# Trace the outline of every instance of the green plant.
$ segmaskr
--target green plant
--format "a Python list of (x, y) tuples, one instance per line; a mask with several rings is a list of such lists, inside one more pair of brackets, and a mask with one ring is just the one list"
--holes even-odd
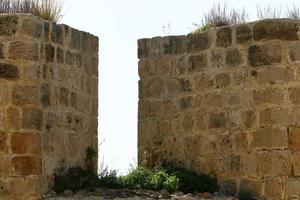
[(238, 199), (241, 200), (256, 200), (256, 199), (253, 194), (252, 192), (244, 190), (241, 190), (238, 194)]
[(62, 14), (63, 2), (62, 0), (4, 0), (0, 1), (0, 13), (31, 13), (45, 20), (57, 22), (62, 18)]
[(138, 168), (132, 170), (128, 175), (120, 178), (123, 187), (131, 189), (143, 189), (156, 190), (160, 190), (164, 189), (170, 192), (173, 192), (177, 190), (179, 181), (178, 178), (174, 176), (169, 174), (162, 168), (158, 168), (150, 169), (143, 167), (136, 167)]
[(58, 173), (54, 174), (54, 185), (53, 190), (58, 193), (60, 193), (66, 190), (78, 191), (79, 190), (84, 189), (91, 190), (96, 187), (100, 187), (100, 183), (98, 175), (88, 170), (84, 170), (81, 168), (77, 167), (75, 168), (71, 168), (66, 172), (68, 173), (64, 173), (61, 171)]
[(108, 170), (108, 168), (106, 168), (102, 170), (99, 175), (99, 186), (101, 187), (114, 188), (112, 189), (121, 188), (122, 186), (122, 185), (119, 178), (117, 176), (117, 171), (115, 170)]
[(205, 12), (204, 17), (201, 24), (193, 24), (197, 27), (196, 28), (194, 32), (199, 32), (207, 30), (209, 28), (214, 27), (218, 27), (222, 26), (235, 24), (244, 23), (248, 20), (248, 15), (243, 7), (241, 10), (237, 10), (232, 8), (228, 8), (227, 4), (222, 5), (218, 3), (219, 4), (214, 4), (212, 8), (206, 13)]
[(179, 188), (179, 183), (180, 179), (179, 181), (178, 177), (174, 176), (170, 175), (172, 176), (168, 176), (165, 181), (163, 186), (168, 192), (172, 193), (178, 190)]
[(166, 171), (169, 174), (178, 178), (179, 181), (178, 190), (183, 192), (186, 193), (192, 193), (196, 191), (199, 192), (214, 192), (219, 190), (219, 185), (218, 187), (217, 179), (208, 175), (202, 174), (197, 174), (196, 172), (190, 171), (182, 167), (176, 165), (172, 163), (170, 163), (166, 162), (162, 164), (162, 166)]
[(92, 146), (88, 146), (86, 150), (86, 158), (90, 160), (91, 160), (96, 157), (97, 153)]

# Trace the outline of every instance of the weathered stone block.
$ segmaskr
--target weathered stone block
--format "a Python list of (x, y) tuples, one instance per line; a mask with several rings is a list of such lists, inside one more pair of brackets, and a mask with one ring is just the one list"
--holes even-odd
[(194, 85), (196, 91), (201, 91), (205, 89), (209, 89), (213, 87), (214, 81), (214, 79), (209, 77), (208, 75), (204, 74), (198, 74), (194, 76), (194, 83), (195, 87)]
[(252, 40), (252, 31), (248, 26), (244, 25), (240, 25), (236, 27), (236, 39), (237, 43), (242, 43), (247, 42)]
[(232, 32), (231, 28), (227, 27), (223, 27), (225, 28), (221, 28), (217, 31), (217, 35), (216, 46), (219, 47), (227, 47), (231, 46), (232, 42)]
[[(8, 134), (1, 131), (0, 134), (0, 155), (3, 154), (8, 153), (8, 146), (9, 148), (8, 143)], [(1, 172), (1, 168), (0, 166), (0, 170)]]
[(236, 49), (230, 49), (226, 51), (226, 57), (225, 55), (226, 64), (230, 67), (236, 67), (242, 64), (243, 62), (243, 56), (239, 49), (235, 48)]
[(5, 113), (5, 127), (12, 130), (16, 130), (20, 129), (21, 125), (21, 112), (19, 108), (15, 107), (8, 107)]
[[(63, 34), (63, 30), (62, 26), (54, 23), (52, 23), (51, 26), (51, 41), (58, 44), (63, 44), (63, 40), (64, 38)], [(78, 42), (80, 43), (81, 41), (79, 40)]]
[[(42, 70), (42, 66), (38, 65), (27, 65), (29, 66), (24, 66), (23, 75), (23, 79), (30, 81), (35, 81), (40, 80), (41, 76), (42, 78), (42, 72), (43, 74), (43, 75), (47, 76), (46, 72), (47, 73), (46, 69), (43, 69)], [(45, 72), (43, 71), (45, 70)]]
[(194, 100), (192, 96), (188, 96), (186, 97), (182, 97), (180, 100), (180, 104), (179, 102), (181, 110), (191, 109), (193, 106), (193, 100)]
[(21, 59), (33, 61), (38, 61), (39, 59), (39, 45), (36, 43), (26, 42), (20, 41), (16, 41), (9, 44), (9, 59), (13, 59), (16, 60)]
[(1, 16), (0, 19), (0, 35), (7, 36), (11, 36), (15, 34), (18, 28), (18, 16)]
[(212, 42), (208, 32), (203, 32), (205, 33), (192, 33), (188, 35), (187, 36), (187, 52), (189, 53), (202, 51), (207, 49), (211, 47)]
[(212, 94), (208, 94), (204, 96), (201, 106), (205, 106), (207, 108), (216, 109), (220, 109), (222, 107), (223, 103), (222, 95), (219, 93), (210, 93)]
[(278, 176), (287, 176), (291, 175), (291, 155), (290, 151), (286, 150), (274, 150), (272, 151), (262, 151), (257, 153), (258, 167), (257, 166), (258, 173), (261, 177)]
[[(294, 152), (292, 155), (292, 166), (293, 172), (292, 170), (293, 174), (291, 175), (299, 177), (300, 175), (300, 152)], [(294, 139), (298, 139), (296, 138), (291, 138)]]
[(144, 80), (140, 80), (139, 83), (139, 90), (140, 98), (147, 97), (156, 97), (161, 95), (163, 88), (163, 81), (159, 78), (152, 78), (154, 79)]
[(73, 107), (71, 108), (77, 109), (78, 107), (78, 96), (75, 92), (71, 92), (70, 97), (70, 105)]
[(294, 80), (294, 72), (292, 68), (286, 68), (276, 67), (270, 66), (257, 71), (256, 78), (258, 82), (258, 83), (263, 84), (267, 83), (270, 84), (280, 84), (290, 82)]
[(185, 53), (186, 49), (186, 37), (184, 36), (170, 36), (167, 38), (167, 42), (166, 42), (163, 47), (164, 49), (164, 54), (180, 54)]
[(19, 71), (17, 66), (11, 64), (1, 63), (0, 64), (0, 79), (4, 79), (13, 80), (19, 79), (20, 76)]
[(22, 123), (22, 127), (26, 129), (35, 129), (40, 130), (42, 129), (43, 121), (43, 114), (41, 110), (37, 108), (29, 107), (24, 107), (23, 110)]
[(4, 45), (2, 44), (0, 44), (0, 58), (3, 59), (5, 58)]
[(212, 128), (225, 128), (226, 126), (226, 120), (225, 113), (223, 112), (219, 112), (221, 113), (210, 113), (209, 118), (209, 127)]
[(230, 75), (227, 73), (224, 73), (216, 75), (216, 87), (219, 88), (224, 88), (230, 85)]
[(71, 31), (71, 36), (70, 47), (76, 49), (80, 49), (81, 47), (81, 35), (80, 31), (77, 30), (72, 28)]
[(48, 84), (42, 84), (41, 87), (40, 92), (41, 98), (41, 102), (42, 106), (47, 107), (48, 105), (49, 107), (51, 103), (50, 98), (50, 89)]
[(40, 155), (41, 153), (41, 142), (40, 135), (35, 133), (13, 133), (11, 139), (11, 148), (13, 153), (16, 154), (33, 154)]
[(35, 86), (23, 86), (15, 85), (13, 88), (12, 92), (12, 96), (13, 104), (17, 105), (22, 106), (29, 104), (38, 105), (39, 101), (39, 96), (40, 94), (38, 88)]
[(44, 49), (45, 53), (45, 56), (46, 62), (54, 62), (55, 50), (55, 48), (50, 44), (46, 44), (45, 47), (45, 51)]
[(275, 124), (280, 125), (288, 125), (291, 120), (291, 115), (289, 111), (283, 108), (279, 107), (271, 107), (273, 108), (268, 108), (260, 112), (260, 124), (263, 125), (271, 125)]
[(273, 178), (267, 178), (265, 181), (265, 196), (269, 199), (282, 199), (283, 189), (282, 184), (283, 186), (283, 181), (279, 178), (275, 177)]
[(189, 63), (188, 68), (188, 72), (190, 73), (199, 72), (203, 70), (203, 69), (208, 67), (207, 58), (207, 54), (202, 54), (198, 55), (194, 55), (189, 57), (188, 62)]
[(286, 195), (291, 195), (289, 196), (296, 195), (300, 195), (300, 179), (298, 178), (288, 178), (286, 185), (287, 185), (286, 188)]
[(57, 63), (61, 63), (59, 64), (64, 63), (64, 52), (62, 48), (56, 48), (56, 59)]
[(219, 191), (223, 194), (233, 196), (235, 196), (237, 192), (237, 184), (236, 180), (232, 179), (228, 179), (224, 180), (221, 180), (219, 181), (220, 189)]
[(42, 172), (42, 163), (41, 159), (36, 157), (21, 156), (19, 157), (14, 157), (12, 160), (13, 168), (14, 166), (15, 175), (19, 176), (26, 175), (40, 175)]
[(255, 148), (255, 147), (263, 149), (284, 149), (288, 147), (288, 136), (286, 128), (273, 128), (267, 127), (265, 128), (261, 128), (254, 132), (253, 135), (252, 147)]
[(34, 38), (42, 38), (43, 36), (43, 25), (35, 20), (27, 19), (25, 19), (22, 24), (22, 29), (21, 31), (22, 33)]
[(60, 87), (59, 90), (59, 103), (64, 106), (69, 106), (69, 91), (68, 89), (64, 87)]
[(292, 88), (291, 88), (287, 91), (289, 91), (289, 97), (292, 104), (296, 105), (300, 105), (300, 88), (296, 87)]
[(289, 148), (293, 151), (300, 151), (300, 128), (296, 127), (292, 127), (292, 126), (288, 128), (289, 136)]
[(260, 180), (255, 179), (243, 178), (242, 180), (241, 178), (240, 187), (240, 191), (247, 191), (251, 193), (255, 196), (260, 196), (262, 192), (263, 188), (263, 182)]
[(296, 43), (292, 43), (289, 48), (289, 57), (292, 62), (299, 62), (300, 60), (300, 43), (298, 42), (294, 42)]
[(272, 104), (283, 104), (284, 102), (284, 93), (281, 89), (275, 88), (268, 88), (264, 90), (254, 91), (254, 100), (256, 104), (261, 104), (265, 103)]
[(268, 20), (264, 20), (259, 22), (258, 22), (254, 25), (253, 30), (254, 41), (255, 40), (259, 40), (266, 39), (271, 40), (271, 39), (292, 40), (298, 40), (297, 33), (298, 29), (298, 25), (299, 26), (297, 22), (290, 21)]
[(147, 39), (142, 39), (138, 40), (138, 56), (139, 60), (141, 58), (148, 57), (149, 54), (148, 43), (149, 40)]
[(192, 85), (191, 81), (188, 79), (183, 78), (179, 79), (181, 91), (183, 92), (187, 92), (192, 91), (193, 86)]
[(44, 25), (44, 39), (47, 43), (50, 39), (49, 40), (50, 35), (50, 26), (49, 22), (45, 22)]
[(268, 65), (272, 64), (281, 63), (281, 47), (280, 45), (270, 44), (268, 45), (253, 45), (248, 48), (248, 64), (249, 62), (250, 66), (255, 67), (264, 65)]
[(211, 50), (210, 61), (212, 65), (212, 67), (221, 67), (223, 66), (224, 58), (224, 53), (222, 49), (213, 49)]
[(245, 154), (242, 154), (241, 157), (241, 174), (248, 176), (252, 176), (256, 177), (257, 175), (257, 168), (258, 162), (257, 158), (256, 153), (249, 153)]

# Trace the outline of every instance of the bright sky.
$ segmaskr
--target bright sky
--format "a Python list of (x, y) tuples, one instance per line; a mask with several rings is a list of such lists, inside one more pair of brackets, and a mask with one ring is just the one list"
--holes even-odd
[[(131, 164), (136, 165), (137, 159), (137, 116), (138, 94), (138, 78), (137, 41), (140, 38), (159, 36), (169, 34), (175, 35), (188, 34), (192, 29), (192, 24), (201, 22), (201, 18), (206, 11), (210, 9), (213, 4), (218, 2), (222, 3), (227, 2), (229, 6), (237, 9), (244, 7), (250, 15), (250, 20), (256, 20), (256, 10), (258, 5), (262, 7), (270, 5), (281, 7), (283, 13), (288, 5), (298, 4), (299, 0), (221, 0), (217, 1), (203, 0), (65, 0), (65, 8), (67, 11), (61, 23), (67, 24), (75, 28), (92, 33), (100, 38), (99, 81), (99, 158), (102, 164), (103, 158), (105, 164), (111, 169), (117, 169), (124, 174), (129, 168)], [(171, 27), (164, 32), (163, 26), (168, 26), (169, 23)]]

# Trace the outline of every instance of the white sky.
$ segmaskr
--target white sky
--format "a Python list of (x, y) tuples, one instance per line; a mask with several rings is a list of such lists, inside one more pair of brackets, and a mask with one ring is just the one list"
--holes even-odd
[(270, 5), (281, 7), (283, 12), (286, 10), (287, 5), (297, 5), (300, 0), (221, 0), (217, 1), (205, 0), (65, 0), (65, 8), (67, 11), (61, 23), (67, 24), (75, 28), (92, 33), (100, 38), (99, 81), (99, 143), (99, 159), (104, 158), (104, 163), (111, 169), (117, 169), (123, 173), (127, 171), (131, 164), (135, 165), (137, 160), (137, 116), (138, 94), (138, 80), (137, 39), (142, 38), (166, 35), (166, 31), (163, 31), (163, 26), (171, 25), (168, 32), (173, 35), (177, 35), (186, 34), (191, 31), (192, 24), (201, 22), (201, 18), (206, 11), (210, 9), (213, 4), (218, 2), (222, 3), (227, 2), (229, 6), (237, 9), (244, 7), (250, 15), (250, 20), (256, 20), (256, 9), (259, 4), (262, 7)]

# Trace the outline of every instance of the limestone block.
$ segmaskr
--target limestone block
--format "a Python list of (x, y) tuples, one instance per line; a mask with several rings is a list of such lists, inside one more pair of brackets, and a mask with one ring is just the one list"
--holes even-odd
[(277, 20), (263, 20), (256, 23), (253, 28), (253, 32), (254, 40), (259, 40), (266, 39), (271, 40), (271, 39), (292, 40), (298, 40), (297, 34), (298, 28), (298, 23), (294, 21), (287, 21), (281, 20), (283, 21)]
[(37, 21), (36, 20), (28, 19), (24, 19), (22, 23), (22, 26), (21, 33), (29, 36), (35, 38), (43, 38), (43, 25)]
[(15, 80), (19, 78), (20, 76), (19, 70), (17, 66), (12, 64), (2, 63), (0, 63), (0, 79)]
[(202, 51), (207, 49), (211, 47), (212, 42), (211, 38), (208, 32), (203, 32), (205, 33), (192, 33), (188, 35), (187, 36), (187, 52), (189, 53)]
[(13, 59), (17, 60), (18, 59), (22, 59), (32, 61), (37, 61), (39, 58), (39, 45), (36, 43), (26, 42), (20, 41), (16, 41), (9, 44), (9, 59)]
[(232, 49), (226, 50), (225, 58), (226, 64), (230, 67), (236, 67), (242, 64), (243, 64), (243, 56), (239, 49), (237, 48)]
[(18, 16), (1, 16), (0, 19), (0, 35), (6, 36), (10, 36), (14, 35), (17, 31), (18, 27)]
[(252, 67), (256, 67), (264, 65), (268, 65), (272, 64), (281, 63), (281, 47), (280, 45), (272, 44), (265, 44), (261, 45), (253, 45), (249, 46), (248, 51), (248, 62)]
[(188, 62), (189, 63), (188, 67), (188, 71), (189, 73), (198, 72), (202, 71), (204, 67), (205, 68), (208, 67), (207, 60), (207, 54), (201, 54), (199, 55), (194, 55), (189, 57)]
[(227, 47), (231, 46), (232, 42), (232, 31), (230, 27), (226, 27), (218, 29), (217, 33), (216, 46), (219, 47)]
[(253, 37), (251, 28), (250, 28), (246, 25), (240, 25), (236, 27), (236, 39), (237, 43), (242, 43), (246, 42), (251, 41), (252, 37)]
[(31, 107), (24, 107), (23, 110), (22, 123), (22, 127), (26, 129), (33, 129), (40, 130), (42, 129), (43, 121), (43, 114), (41, 110), (37, 108)]

